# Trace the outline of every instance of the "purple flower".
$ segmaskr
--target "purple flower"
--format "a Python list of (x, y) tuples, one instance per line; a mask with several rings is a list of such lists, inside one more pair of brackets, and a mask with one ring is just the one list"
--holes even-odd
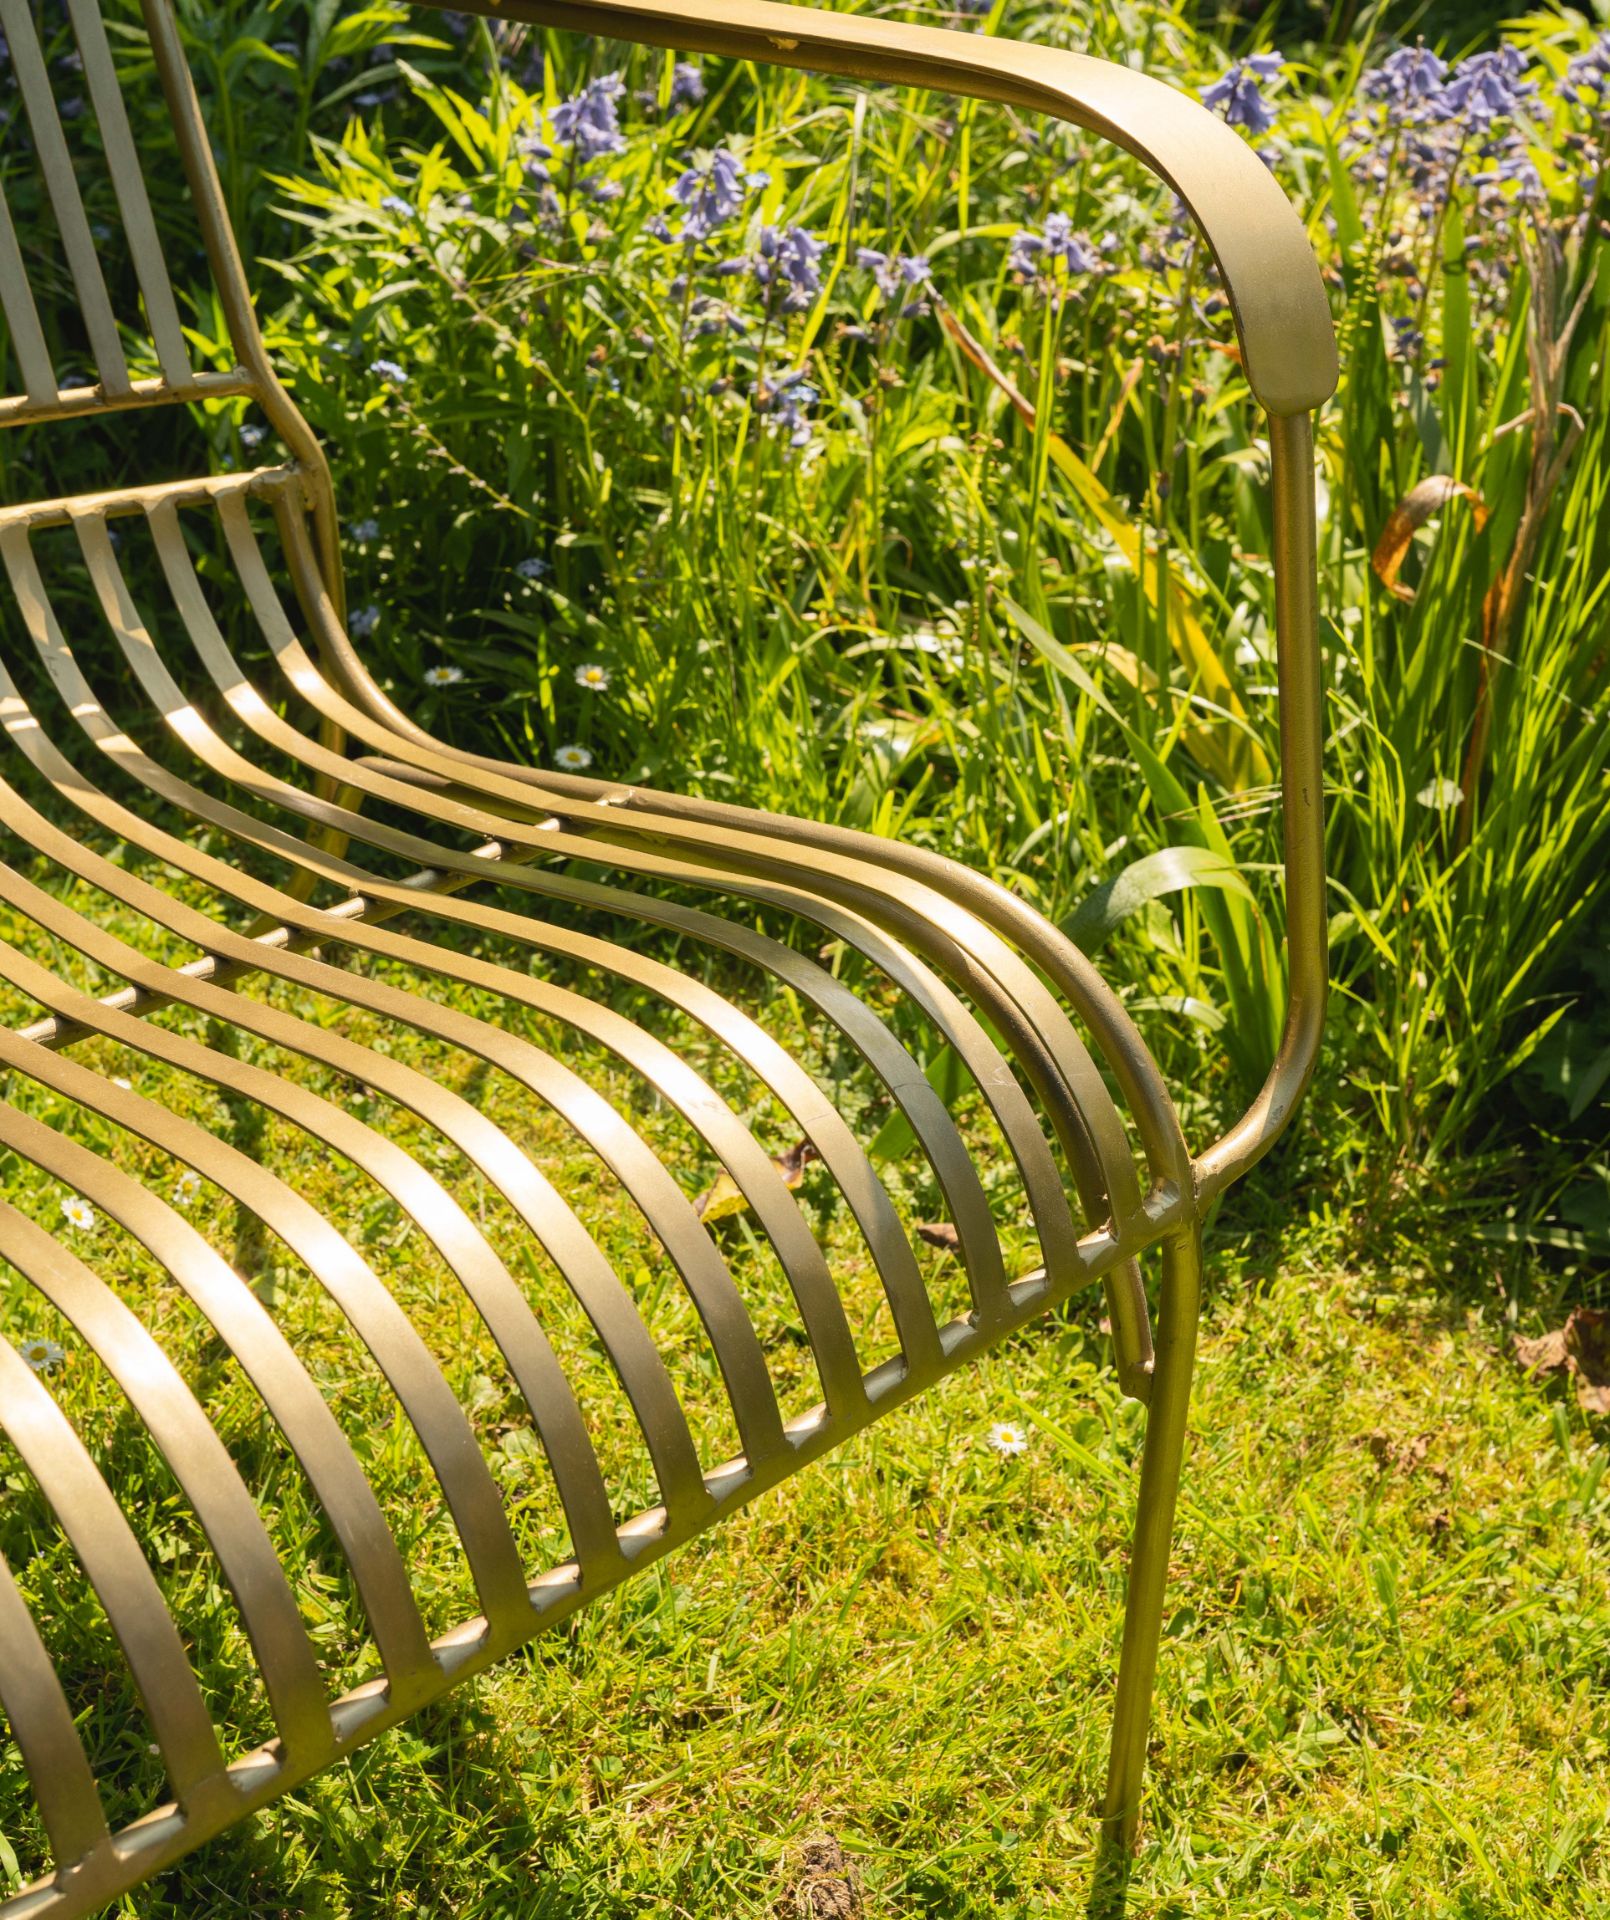
[(627, 144), (619, 128), (616, 101), (624, 91), (624, 82), (617, 71), (596, 78), (577, 94), (554, 109), (552, 122), (555, 138), (570, 148), (576, 163), (583, 166), (602, 156), (622, 152)]
[(1567, 66), (1562, 92), (1590, 112), (1602, 117), (1610, 110), (1610, 32), (1606, 32), (1585, 54), (1574, 57)]
[(668, 106), (674, 111), (681, 107), (698, 105), (706, 98), (706, 91), (700, 67), (693, 62), (678, 62), (674, 65)]
[(825, 244), (797, 225), (785, 228), (761, 227), (755, 253), (746, 258), (723, 262), (715, 271), (724, 275), (747, 271), (767, 293), (769, 301), (781, 294), (782, 311), (798, 312), (809, 306), (812, 297), (821, 289), (820, 273), (817, 263)]
[(1284, 62), (1279, 52), (1253, 55), (1232, 65), (1223, 77), (1202, 95), (1203, 104), (1215, 110), (1221, 109), (1229, 125), (1242, 127), (1252, 134), (1262, 134), (1275, 124), (1275, 115), (1260, 89), (1279, 77)]
[(1009, 252), (1009, 270), (1025, 276), (1087, 275), (1101, 271), (1102, 261), (1085, 236), (1073, 231), (1069, 217), (1058, 211), (1047, 216), (1042, 231), (1022, 230), (1013, 236)]
[[(885, 299), (892, 301), (903, 291), (910, 291), (928, 282), (931, 277), (930, 261), (924, 255), (889, 254), (873, 248), (857, 248), (856, 265), (872, 272), (877, 288)], [(916, 301), (911, 311), (921, 307), (921, 301)]]
[(1447, 72), (1446, 61), (1424, 46), (1396, 49), (1385, 61), (1361, 75), (1359, 90), (1362, 97), (1384, 101), (1390, 119), (1413, 120), (1440, 116), (1440, 95)]
[(391, 384), (399, 387), (407, 384), (408, 376), (405, 370), (395, 361), (384, 358), (380, 358), (371, 363), (370, 371)]
[(795, 370), (781, 377), (768, 388), (761, 388), (757, 394), (757, 402), (771, 417), (773, 432), (787, 436), (788, 446), (795, 450), (810, 444), (811, 434), (806, 411), (820, 399), (818, 391), (807, 380), (802, 370)]
[(1451, 71), (1436, 100), (1442, 116), (1478, 132), (1488, 130), (1496, 120), (1514, 118), (1536, 93), (1535, 84), (1521, 80), (1525, 62), (1518, 48), (1507, 42), (1494, 51), (1475, 54), (1457, 64)]
[(709, 237), (714, 230), (738, 213), (745, 198), (746, 184), (741, 164), (732, 152), (722, 147), (713, 152), (705, 164), (691, 166), (672, 184), (671, 196), (684, 210), (684, 222), (680, 237), (687, 244), (695, 244)]

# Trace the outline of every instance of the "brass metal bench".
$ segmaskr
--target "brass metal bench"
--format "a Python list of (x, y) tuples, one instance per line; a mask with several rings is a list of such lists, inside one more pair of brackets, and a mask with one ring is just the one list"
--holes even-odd
[[(1311, 415), (1335, 382), (1333, 327), (1305, 232), (1262, 161), (1222, 122), (1156, 79), (1062, 51), (752, 0), (511, 0), (503, 14), (559, 28), (1009, 102), (1107, 135), (1172, 183), (1208, 238), (1234, 311), (1247, 381), (1268, 415), (1279, 655), (1288, 1013), (1276, 1064), (1245, 1118), (1193, 1157), (1160, 1074), (1118, 997), (1076, 947), (1000, 886), (939, 856), (862, 833), (482, 758), (441, 744), (397, 709), (369, 676), (345, 629), (336, 501), (323, 452), (268, 364), (169, 0), (143, 0), (146, 27), (236, 364), (193, 367), (97, 0), (67, 0), (87, 112), (62, 116), (30, 0), (0, 0), (8, 137), (0, 218), (1, 424), (31, 427), (234, 395), (253, 401), (290, 455), (281, 464), (0, 507), (1, 909), (42, 939), (0, 944), (0, 976), (39, 1017), (0, 1033), (0, 1146), (117, 1227), (237, 1368), (276, 1439), (275, 1473), (303, 1473), (329, 1558), (344, 1563), (375, 1677), (334, 1700), (251, 1479), (238, 1431), (222, 1437), (91, 1239), (0, 1201), (3, 1259), (73, 1330), (173, 1475), (244, 1626), (274, 1734), (250, 1743), (215, 1722), (145, 1546), (14, 1325), (0, 1344), (0, 1427), (122, 1647), (166, 1778), (169, 1803), (112, 1832), (82, 1725), (82, 1684), (46, 1643), (80, 1602), (59, 1591), (49, 1623), (0, 1564), (0, 1697), (54, 1861), (5, 1914), (87, 1914), (489, 1665), (1087, 1285), (1104, 1283), (1123, 1388), (1148, 1405), (1105, 1811), (1108, 1845), (1133, 1845), (1193, 1359), (1204, 1210), (1287, 1126), (1317, 1057), (1326, 980)], [(362, 1460), (331, 1410), (327, 1345), (313, 1365), (173, 1193), (137, 1169), (174, 1163), (219, 1189), (330, 1306), (342, 1338), (382, 1376), (460, 1541), (480, 1613), (432, 1634)], [(676, 1272), (741, 1451), (706, 1459), (638, 1289), (486, 1105), (389, 1048), (386, 1032), (423, 1036), (444, 1059), (476, 1061), (564, 1120)], [(358, 1209), (388, 1196), (500, 1356), (561, 1507), (570, 1556), (551, 1568), (524, 1564), (506, 1497), (447, 1369), (361, 1249)], [(656, 944), (779, 982), (909, 1122), (948, 1211), (969, 1305), (946, 1316), (884, 1181), (825, 1086), (693, 966), (656, 959)], [(724, 1245), (635, 1125), (543, 1040), (552, 1026), (621, 1061), (726, 1169), (786, 1278), (818, 1405), (791, 1414)], [(622, 1004), (625, 991), (701, 1030), (811, 1142), (874, 1266), (893, 1342), (871, 1365), (799, 1197), (729, 1101)], [(260, 1154), (97, 1066), (117, 1050), (214, 1087), (350, 1163), (353, 1218), (325, 1218)], [(898, 995), (960, 1059), (1019, 1178), (1040, 1254), (1033, 1271), (1010, 1271), (978, 1156), (886, 1016)], [(656, 1504), (627, 1516), (545, 1318), (544, 1289), (569, 1290), (634, 1417)], [(58, 291), (88, 339), (94, 381), (64, 384), (17, 196), (59, 239)], [(109, 171), (141, 299), (117, 314), (80, 191), (87, 150)], [(546, 1262), (537, 1281), (447, 1190), (433, 1139), (460, 1155)], [(226, 590), (260, 637), (262, 688), (232, 652), (215, 608)], [(256, 1045), (376, 1096), (357, 1113), (303, 1075), (250, 1064)], [(96, 1120), (104, 1151), (42, 1118), (22, 1084)], [(879, 987), (858, 993), (816, 951), (825, 937)], [(1137, 1263), (1154, 1246), (1162, 1259), (1155, 1330)], [(191, 533), (202, 522), (230, 568), (198, 570)], [(150, 566), (138, 599), (127, 565), (137, 544)], [(79, 587), (58, 588), (65, 542)], [(555, 983), (568, 964), (597, 991)]]

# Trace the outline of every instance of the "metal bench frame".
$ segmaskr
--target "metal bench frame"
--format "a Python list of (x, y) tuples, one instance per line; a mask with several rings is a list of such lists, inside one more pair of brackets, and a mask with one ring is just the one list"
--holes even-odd
[[(259, 405), (291, 456), (277, 467), (0, 508), (0, 615), (28, 638), (81, 732), (76, 761), (25, 704), (0, 656), (0, 716), (11, 744), (86, 822), (212, 887), (221, 916), (205, 915), (107, 860), (0, 781), (4, 832), (202, 949), (187, 967), (161, 967), (1, 864), (0, 899), (129, 984), (95, 1001), (21, 952), (0, 946), (0, 975), (47, 1010), (31, 1028), (0, 1034), (0, 1067), (36, 1080), (184, 1161), (260, 1216), (327, 1289), (384, 1372), (432, 1460), (472, 1569), (484, 1613), (430, 1642), (398, 1549), (347, 1441), (267, 1309), (179, 1213), (111, 1162), (5, 1104), (0, 1143), (84, 1195), (155, 1254), (231, 1348), (303, 1466), (344, 1550), (379, 1653), (379, 1677), (331, 1703), (274, 1549), (224, 1445), (145, 1327), (68, 1245), (0, 1201), (0, 1253), (67, 1317), (121, 1386), (194, 1506), (240, 1607), (279, 1733), (267, 1747), (227, 1764), (179, 1636), (132, 1530), (46, 1385), (0, 1341), (0, 1428), (45, 1493), (129, 1660), (167, 1769), (174, 1803), (111, 1833), (63, 1690), (10, 1573), (0, 1564), (0, 1702), (27, 1767), (56, 1864), (0, 1913), (63, 1920), (98, 1908), (669, 1551), (1085, 1285), (1106, 1284), (1122, 1384), (1148, 1407), (1105, 1808), (1105, 1842), (1133, 1847), (1196, 1337), (1204, 1211), (1285, 1129), (1315, 1066), (1326, 990), (1312, 419), (1336, 381), (1332, 319), (1305, 231), (1262, 161), (1224, 123), (1157, 79), (1064, 51), (754, 0), (515, 0), (478, 10), (551, 27), (1011, 103), (1103, 134), (1172, 183), (1207, 238), (1233, 309), (1248, 384), (1267, 414), (1274, 532), (1289, 996), (1285, 1032), (1265, 1087), (1236, 1126), (1193, 1158), (1158, 1070), (1117, 997), (1078, 950), (1004, 889), (933, 854), (834, 827), (487, 759), (440, 744), (395, 707), (370, 677), (346, 632), (335, 497), (323, 451), (269, 365), (169, 0), (141, 1), (237, 364), (226, 371), (191, 367), (96, 0), (68, 0), (161, 372), (130, 377), (26, 0), (0, 0), (0, 20), (97, 365), (93, 385), (59, 385), (12, 220), (0, 199), (0, 296), (24, 392), (0, 399), (0, 426), (240, 394)], [(537, 1318), (494, 1253), (427, 1170), (378, 1132), (288, 1081), (231, 1061), (232, 1086), (346, 1154), (421, 1223), (467, 1290), (525, 1395), (564, 1507), (576, 1558), (531, 1578), (464, 1414), (406, 1315), (333, 1225), (230, 1145), (70, 1058), (72, 1043), (97, 1033), (218, 1080), (222, 1056), (139, 1016), (174, 1001), (362, 1079), (439, 1129), (512, 1201), (584, 1303), (638, 1416), (663, 1504), (619, 1525), (575, 1399)], [(587, 1231), (504, 1135), (456, 1094), (338, 1035), (228, 991), (261, 972), (429, 1032), (514, 1074), (582, 1131), (642, 1209), (693, 1293), (721, 1365), (744, 1453), (706, 1470), (658, 1354)], [(321, 960), (332, 942), (488, 988), (572, 1023), (629, 1062), (703, 1130), (747, 1195), (790, 1278), (823, 1385), (823, 1406), (785, 1424), (742, 1301), (686, 1199), (619, 1115), (602, 1117), (564, 1065), (478, 1019)], [(673, 928), (771, 971), (851, 1039), (909, 1118), (952, 1207), (973, 1310), (939, 1326), (900, 1224), (855, 1138), (812, 1081), (736, 1007), (627, 946), (547, 925), (544, 898)], [(626, 1020), (529, 976), (387, 926), (424, 905), (434, 921), (597, 964), (704, 1023), (801, 1119), (872, 1248), (900, 1339), (900, 1353), (863, 1374), (822, 1252), (758, 1146), (671, 1052)], [(987, 1203), (949, 1116), (889, 1030), (816, 964), (735, 917), (563, 872), (567, 858), (791, 913), (862, 952), (913, 997), (977, 1079), (1022, 1170), (1046, 1265), (1016, 1280), (1005, 1272)], [(73, 657), (29, 542), (51, 525), (70, 525), (139, 695), (204, 767), (304, 823), (290, 833), (177, 778), (122, 734)], [(219, 736), (163, 666), (123, 579), (108, 523), (121, 515), (144, 521), (209, 691), (260, 744), (305, 768), (306, 785), (283, 782)], [(188, 556), (180, 515), (212, 511), (289, 691), (319, 717), (317, 736), (295, 730), (231, 659)], [(121, 805), (82, 769), (88, 747), (199, 824), (278, 856), (296, 877), (274, 888)], [(414, 860), (413, 878), (388, 884), (348, 856), (353, 841)], [(530, 915), (459, 897), (486, 877), (531, 893)], [(276, 595), (270, 560), (287, 570), (316, 646), (306, 648)], [(1137, 1260), (1161, 1249), (1155, 1350)], [(365, 818), (365, 797), (412, 810), (417, 833)], [(1025, 1080), (1071, 1170), (1080, 1229)], [(1103, 1070), (1117, 1086), (1142, 1155), (1138, 1165)], [(281, 554), (265, 555), (258, 522), (268, 509)]]

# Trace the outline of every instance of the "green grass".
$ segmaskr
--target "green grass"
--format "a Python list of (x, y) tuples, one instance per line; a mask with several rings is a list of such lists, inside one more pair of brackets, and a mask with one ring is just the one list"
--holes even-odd
[[(503, 1668), (176, 1872), (128, 1911), (190, 1913), (245, 1901), (252, 1912), (492, 1916), (767, 1913), (804, 1839), (828, 1832), (857, 1857), (876, 1916), (1063, 1915), (1085, 1908), (1140, 1420), (1117, 1396), (1086, 1322), (1030, 1333)], [(1610, 1613), (1603, 1589), (1604, 1457), (1571, 1413), (1516, 1377), (1496, 1314), (1449, 1308), (1418, 1273), (1350, 1277), (1294, 1236), (1283, 1255), (1216, 1254), (1174, 1573), (1134, 1912), (1207, 1915), (1534, 1916), (1610, 1912), (1604, 1777)], [(1030, 1450), (1004, 1462), (985, 1447), (987, 1424), (1004, 1417), (1029, 1428)]]

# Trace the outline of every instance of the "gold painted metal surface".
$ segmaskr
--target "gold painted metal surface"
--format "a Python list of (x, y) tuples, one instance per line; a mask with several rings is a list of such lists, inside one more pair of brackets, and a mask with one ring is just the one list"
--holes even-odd
[[(1286, 1032), (1267, 1084), (1240, 1123), (1193, 1159), (1161, 1076), (1118, 997), (1077, 949), (1004, 889), (935, 855), (839, 828), (489, 760), (435, 742), (374, 685), (346, 634), (334, 498), (322, 452), (268, 364), (168, 0), (141, 0), (235, 364), (192, 366), (96, 0), (66, 0), (139, 294), (139, 312), (114, 312), (28, 0), (0, 0), (8, 63), (94, 365), (94, 383), (62, 386), (10, 208), (0, 192), (0, 304), (9, 338), (0, 427), (243, 394), (260, 406), (291, 456), (286, 464), (0, 508), (0, 907), (39, 933), (38, 953), (0, 944), (0, 980), (38, 1016), (0, 1035), (0, 1071), (95, 1118), (98, 1130), (208, 1180), (304, 1271), (351, 1351), (384, 1380), (461, 1548), (480, 1614), (432, 1635), (358, 1450), (269, 1306), (167, 1197), (13, 1100), (0, 1100), (0, 1146), (114, 1221), (208, 1325), (311, 1490), (364, 1618), (375, 1677), (334, 1699), (247, 1480), (188, 1384), (107, 1273), (2, 1201), (0, 1256), (75, 1331), (166, 1463), (232, 1594), (275, 1734), (249, 1751), (213, 1721), (147, 1555), (79, 1432), (13, 1346), (0, 1342), (0, 1432), (41, 1492), (136, 1681), (172, 1800), (113, 1833), (63, 1685), (11, 1571), (0, 1562), (0, 1704), (32, 1784), (53, 1862), (0, 1913), (66, 1919), (91, 1912), (714, 1523), (1083, 1286), (1105, 1286), (1122, 1385), (1149, 1405), (1104, 1822), (1115, 1849), (1133, 1844), (1194, 1355), (1204, 1206), (1280, 1136), (1314, 1068), (1324, 1012), (1325, 932), (1311, 414), (1336, 378), (1330, 315), (1303, 229), (1260, 160), (1221, 122), (1155, 79), (1060, 51), (757, 0), (488, 0), (478, 10), (577, 30), (999, 100), (1062, 117), (1117, 141), (1176, 187), (1205, 232), (1227, 284), (1250, 385), (1270, 417), (1290, 990)], [(529, 1569), (473, 1422), (402, 1304), (354, 1243), (255, 1155), (73, 1055), (85, 1040), (143, 1057), (299, 1132), (395, 1208), (456, 1286), (522, 1399), (570, 1545), (559, 1565)], [(358, 1035), (404, 1029), (497, 1075), (559, 1121), (661, 1250), (707, 1346), (740, 1453), (707, 1460), (639, 1293), (515, 1136), (457, 1088)], [(647, 935), (783, 986), (908, 1121), (954, 1229), (966, 1309), (941, 1308), (868, 1150), (827, 1087), (702, 972), (643, 952)], [(633, 1119), (566, 1063), (568, 1034), (612, 1055), (730, 1179), (786, 1282), (820, 1404), (795, 1414), (721, 1243)], [(894, 1350), (863, 1358), (836, 1275), (793, 1191), (721, 1088), (654, 1034), (653, 1009), (693, 1022), (814, 1148), (876, 1275)], [(567, 1364), (495, 1235), (437, 1177), (430, 1140), (459, 1155), (529, 1239), (589, 1328), (633, 1423), (658, 1501), (634, 1512), (607, 1475)], [(976, 1155), (879, 1006), (897, 996), (960, 1058), (1016, 1175), (1041, 1264), (1014, 1276)], [(260, 685), (236, 656), (185, 534), (214, 529), (265, 665)], [(881, 993), (855, 992), (815, 949), (823, 939), (856, 956)], [(314, 1084), (239, 1057), (241, 1035), (325, 1077)], [(97, 898), (150, 929), (162, 959), (95, 919)], [(1138, 1260), (1156, 1247), (1161, 1266), (1155, 1346)], [(386, 1104), (356, 1115), (328, 1090), (342, 1075)], [(56, 582), (64, 553), (80, 581), (68, 621)], [(137, 601), (126, 555), (147, 560)], [(97, 997), (83, 970), (123, 983)]]

